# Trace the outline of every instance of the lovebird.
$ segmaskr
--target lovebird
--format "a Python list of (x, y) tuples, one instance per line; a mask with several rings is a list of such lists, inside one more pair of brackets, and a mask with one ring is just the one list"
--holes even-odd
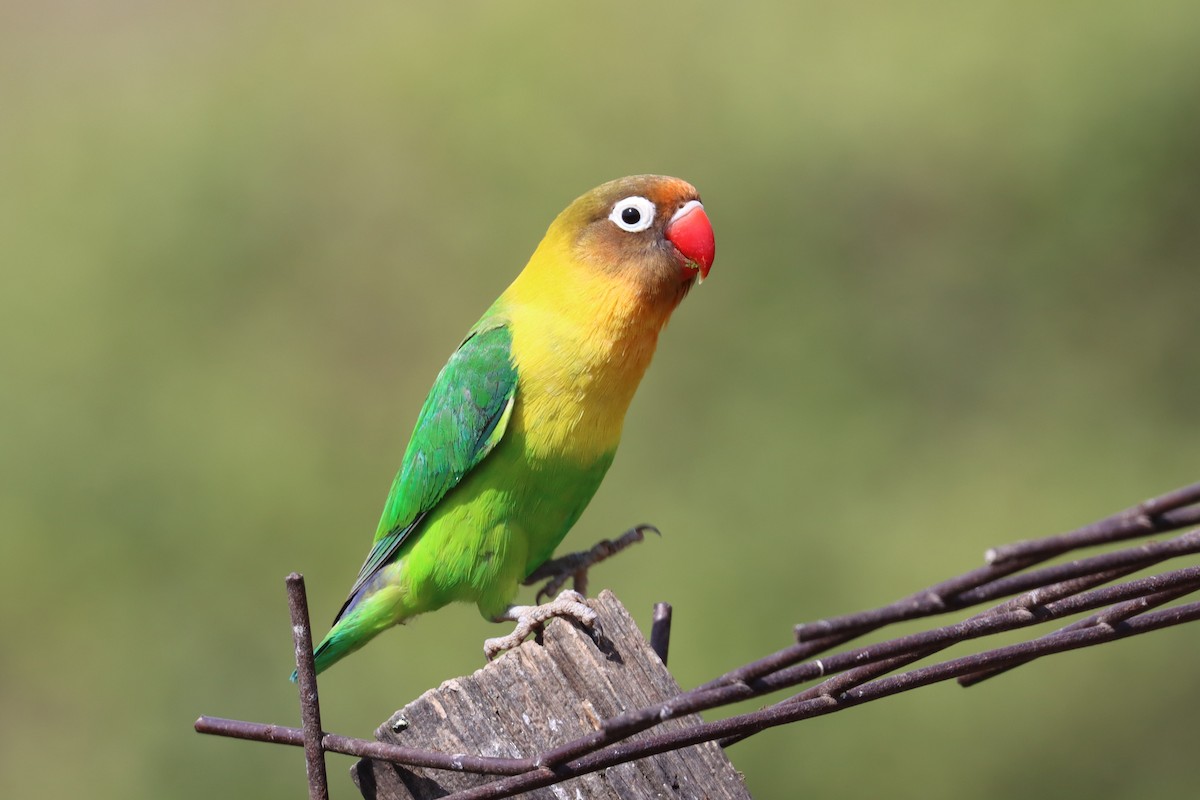
[(659, 334), (690, 288), (708, 275), (715, 255), (714, 233), (695, 187), (677, 178), (642, 174), (608, 182), (579, 197), (558, 215), (522, 271), (465, 336), (436, 379), (424, 403), (384, 506), (372, 547), (332, 627), (314, 651), (317, 672), (323, 671), (390, 627), (455, 601), (474, 602), (485, 619), (518, 623), (512, 634), (484, 642), (488, 659), (515, 646), (551, 616), (569, 616), (591, 626), (596, 615), (576, 592), (567, 591), (543, 606), (513, 605), (522, 581), (549, 558), (589, 503), (614, 459), (628, 407), (655, 350)]

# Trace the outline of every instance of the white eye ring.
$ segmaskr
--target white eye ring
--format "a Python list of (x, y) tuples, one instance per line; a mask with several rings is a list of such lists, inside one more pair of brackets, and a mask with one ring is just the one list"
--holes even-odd
[(614, 205), (609, 218), (617, 227), (625, 231), (633, 233), (644, 231), (653, 224), (656, 212), (656, 207), (654, 203), (641, 196), (630, 196), (619, 201)]

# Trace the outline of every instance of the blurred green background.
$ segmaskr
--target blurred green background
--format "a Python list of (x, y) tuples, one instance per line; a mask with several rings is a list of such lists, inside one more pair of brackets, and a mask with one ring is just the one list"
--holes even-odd
[[(700, 186), (719, 241), (714, 273), (677, 313), (631, 412), (617, 464), (564, 551), (648, 520), (665, 534), (595, 572), (593, 588), (611, 587), (644, 624), (658, 599), (676, 606), (671, 667), (685, 688), (789, 643), (791, 623), (880, 604), (977, 565), (986, 546), (1074, 527), (1198, 477), (1197, 301), (1200, 294), (1200, 7), (1195, 2), (611, 4), (545, 2), (161, 4), (121, 0), (0, 5), (0, 631), (0, 795), (6, 797), (179, 798), (304, 796), (301, 751), (199, 736), (190, 727), (200, 713), (296, 724), (283, 576), (304, 571), (320, 635), (364, 557), (387, 488), (425, 391), (460, 336), (517, 272), (554, 215), (578, 194), (611, 177), (647, 171), (677, 174)], [(1035, 664), (968, 692), (947, 684), (760, 735), (729, 751), (757, 797), (1190, 797), (1196, 781), (1197, 630), (1183, 628)], [(498, 631), (464, 605), (387, 634), (322, 680), (326, 728), (361, 736), (427, 687), (479, 667), (481, 639)], [(355, 797), (345, 757), (331, 758), (335, 798)]]

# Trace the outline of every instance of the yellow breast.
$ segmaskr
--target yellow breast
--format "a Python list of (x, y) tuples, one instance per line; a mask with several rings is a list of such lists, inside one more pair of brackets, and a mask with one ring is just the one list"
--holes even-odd
[(545, 458), (566, 457), (586, 462), (610, 453), (616, 448), (627, 409), (654, 352), (660, 332), (672, 308), (661, 309), (638, 294), (637, 289), (616, 276), (573, 261), (567, 247), (544, 241), (526, 268), (500, 299), (512, 336), (512, 355), (518, 371), (518, 394), (509, 431), (524, 435), (530, 456)]

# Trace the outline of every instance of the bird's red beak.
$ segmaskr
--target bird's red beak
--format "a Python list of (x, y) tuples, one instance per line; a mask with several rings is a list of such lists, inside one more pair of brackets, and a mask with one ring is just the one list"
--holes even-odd
[(676, 248), (687, 262), (685, 269), (690, 270), (693, 275), (698, 271), (701, 281), (707, 277), (715, 256), (715, 242), (713, 230), (702, 204), (696, 199), (684, 204), (671, 218), (665, 228), (664, 235)]

